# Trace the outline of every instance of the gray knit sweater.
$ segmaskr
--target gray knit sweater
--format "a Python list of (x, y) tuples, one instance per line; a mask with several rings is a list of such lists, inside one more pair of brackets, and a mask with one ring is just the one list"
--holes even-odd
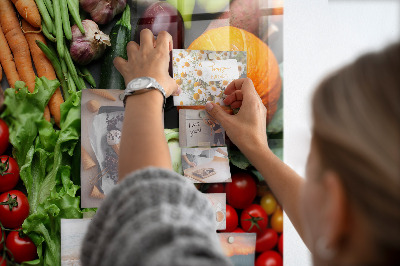
[(210, 203), (188, 180), (172, 171), (155, 168), (147, 168), (133, 173), (120, 183), (105, 199), (90, 225), (88, 231), (82, 244), (81, 259), (83, 265), (98, 266), (123, 266), (127, 265), (150, 266), (208, 266), (215, 265), (220, 266), (231, 265), (230, 261), (223, 254), (216, 234), (215, 215)]

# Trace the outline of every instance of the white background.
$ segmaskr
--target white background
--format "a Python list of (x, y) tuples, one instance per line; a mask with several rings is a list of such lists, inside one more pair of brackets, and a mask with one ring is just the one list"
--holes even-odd
[[(284, 27), (284, 60), (285, 64), (284, 91), (284, 126), (285, 130), (284, 143), (284, 161), (304, 177), (305, 165), (309, 149), (311, 127), (310, 102), (312, 91), (323, 77), (333, 70), (353, 60), (361, 54), (367, 51), (381, 49), (389, 43), (400, 39), (400, 0), (377, 0), (373, 1), (363, 0), (285, 0)], [(297, 234), (287, 217), (284, 219), (284, 265), (312, 265), (310, 254)]]

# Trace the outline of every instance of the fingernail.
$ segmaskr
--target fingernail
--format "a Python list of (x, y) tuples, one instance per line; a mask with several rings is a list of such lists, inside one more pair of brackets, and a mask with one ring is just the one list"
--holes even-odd
[(214, 107), (212, 103), (211, 102), (207, 102), (206, 106), (205, 104), (205, 108), (207, 111), (211, 111), (213, 108)]

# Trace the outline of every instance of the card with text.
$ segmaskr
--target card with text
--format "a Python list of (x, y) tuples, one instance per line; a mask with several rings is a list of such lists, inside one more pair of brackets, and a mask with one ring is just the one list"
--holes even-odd
[(193, 106), (204, 105), (209, 101), (215, 102), (223, 105), (224, 91), (228, 84), (232, 81), (239, 78), (243, 78), (247, 76), (247, 54), (243, 51), (219, 51), (197, 50), (174, 49), (172, 52), (173, 66), (173, 76), (176, 82), (181, 88), (182, 91), (179, 96), (174, 96), (174, 106)]

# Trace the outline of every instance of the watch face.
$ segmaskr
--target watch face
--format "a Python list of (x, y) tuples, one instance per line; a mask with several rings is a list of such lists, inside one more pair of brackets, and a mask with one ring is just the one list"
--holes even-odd
[(145, 77), (143, 78), (138, 78), (131, 83), (131, 88), (136, 90), (140, 89), (147, 88), (150, 83), (151, 83), (150, 79), (149, 79)]

